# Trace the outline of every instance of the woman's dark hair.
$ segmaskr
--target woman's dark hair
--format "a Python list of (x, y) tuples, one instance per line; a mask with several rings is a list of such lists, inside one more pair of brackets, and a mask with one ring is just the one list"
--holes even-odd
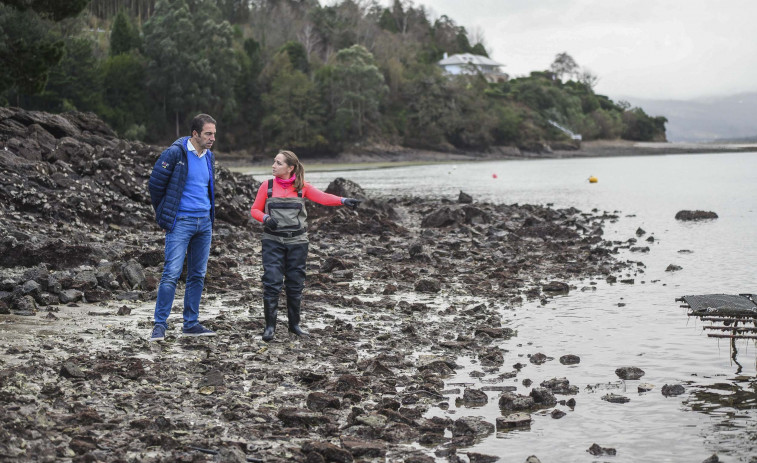
[(296, 175), (296, 179), (294, 183), (294, 188), (297, 190), (301, 190), (304, 186), (304, 178), (305, 172), (303, 164), (299, 160), (295, 153), (291, 151), (286, 150), (282, 150), (277, 154), (281, 154), (285, 157), (285, 161), (288, 166), (294, 166), (293, 174)]
[(197, 114), (193, 119), (191, 123), (190, 130), (190, 134), (192, 134), (196, 131), (199, 134), (201, 134), (205, 124), (209, 124), (208, 123), (216, 125), (216, 120), (208, 114)]

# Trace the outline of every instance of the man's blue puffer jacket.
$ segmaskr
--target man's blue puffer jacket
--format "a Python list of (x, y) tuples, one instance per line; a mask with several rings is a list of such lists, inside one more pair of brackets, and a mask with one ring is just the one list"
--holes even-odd
[[(155, 211), (157, 224), (164, 230), (171, 231), (174, 226), (187, 176), (188, 170), (188, 164), (186, 144), (189, 137), (182, 137), (176, 141), (160, 155), (152, 171), (148, 185), (152, 205)], [(214, 223), (215, 212), (214, 189), (214, 154), (208, 149), (204, 157), (208, 164), (210, 177), (209, 192), (211, 206), (210, 217)]]

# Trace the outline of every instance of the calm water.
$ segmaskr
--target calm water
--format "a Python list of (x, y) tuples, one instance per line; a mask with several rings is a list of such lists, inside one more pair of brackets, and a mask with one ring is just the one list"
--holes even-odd
[[(478, 201), (541, 204), (618, 213), (621, 219), (605, 228), (605, 239), (625, 241), (640, 227), (647, 232), (638, 242), (651, 248), (648, 254), (626, 252), (619, 257), (643, 263), (633, 285), (596, 282), (596, 291), (574, 291), (543, 306), (537, 302), (505, 310), (503, 317), (520, 334), (499, 346), (507, 351), (504, 370), (518, 362), (528, 364), (515, 380), (497, 381), (492, 377), (474, 378), (469, 374), (480, 367), (472, 363), (447, 383), (470, 383), (475, 387), (505, 385), (518, 387), (518, 393), (529, 394), (520, 381), (529, 377), (535, 385), (553, 377), (566, 377), (580, 389), (575, 410), (557, 405), (568, 414), (560, 420), (543, 413), (535, 413), (530, 430), (498, 433), (467, 450), (497, 455), (505, 462), (521, 462), (534, 453), (544, 462), (637, 461), (699, 462), (716, 452), (724, 462), (748, 461), (757, 454), (757, 394), (755, 342), (739, 340), (733, 353), (729, 341), (706, 337), (698, 320), (689, 317), (674, 299), (683, 295), (717, 293), (757, 293), (757, 181), (757, 152), (585, 159), (509, 161), (453, 164), (361, 171), (308, 173), (309, 182), (322, 188), (339, 175), (359, 183), (371, 196), (415, 195), (456, 199), (461, 189)], [(457, 407), (452, 396), (449, 411), (435, 409), (429, 414), (455, 418), (465, 415), (485, 416), (492, 424), (499, 415), (496, 392), (489, 392), (490, 404), (480, 408)], [(716, 211), (720, 219), (699, 223), (682, 223), (673, 219), (677, 211), (684, 209)], [(647, 373), (640, 381), (619, 381), (614, 372), (619, 366), (638, 366)], [(616, 457), (594, 457), (585, 451), (594, 443), (617, 449)], [(664, 384), (685, 384), (686, 394), (665, 398), (660, 391)], [(556, 359), (539, 366), (529, 364), (526, 355), (540, 352)], [(610, 392), (630, 397), (628, 404), (613, 404), (600, 399)], [(580, 356), (580, 365), (562, 366), (557, 359), (568, 353)], [(639, 383), (651, 383), (655, 389), (644, 394), (636, 392)], [(679, 272), (664, 272), (670, 263), (683, 267)], [(580, 288), (590, 286), (591, 280), (572, 282)], [(733, 397), (748, 399), (736, 408)], [(600, 180), (594, 185), (586, 181), (592, 174)], [(656, 238), (652, 245), (645, 241), (650, 234)]]

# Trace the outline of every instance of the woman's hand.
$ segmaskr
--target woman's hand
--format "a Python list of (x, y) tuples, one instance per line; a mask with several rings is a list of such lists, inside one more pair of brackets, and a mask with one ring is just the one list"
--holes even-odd
[(263, 225), (268, 229), (271, 230), (276, 230), (278, 226), (278, 221), (269, 215), (264, 219)]
[(361, 202), (362, 201), (357, 199), (351, 198), (342, 198), (342, 203), (346, 206), (356, 209)]

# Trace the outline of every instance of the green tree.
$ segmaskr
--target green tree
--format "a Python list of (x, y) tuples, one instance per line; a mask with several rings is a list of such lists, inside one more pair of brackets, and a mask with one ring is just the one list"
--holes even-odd
[(279, 52), (286, 52), (294, 68), (306, 74), (309, 74), (310, 70), (310, 66), (308, 62), (307, 52), (304, 46), (299, 41), (287, 41), (279, 50)]
[(68, 0), (64, 1), (54, 0), (1, 0), (3, 4), (9, 5), (21, 11), (34, 11), (42, 18), (56, 22), (61, 21), (64, 19), (78, 15), (89, 4), (90, 0)]
[(569, 78), (576, 75), (578, 70), (578, 66), (574, 59), (566, 52), (558, 53), (550, 67), (550, 71), (552, 71), (557, 78), (561, 80), (565, 77)]
[(143, 131), (145, 126), (149, 121), (149, 113), (147, 109), (147, 98), (144, 90), (146, 81), (144, 59), (136, 50), (128, 53), (123, 53), (107, 58), (102, 65), (103, 83), (103, 98), (105, 106), (103, 113), (104, 117), (117, 132), (122, 135), (129, 131), (134, 131), (141, 126)]
[(261, 96), (265, 113), (262, 122), (262, 128), (267, 146), (279, 148), (287, 147), (305, 154), (325, 150), (327, 143), (320, 130), (322, 120), (321, 107), (315, 87), (305, 74), (295, 69), (286, 53), (278, 53), (265, 71), (270, 83), (270, 90)]
[(335, 57), (334, 72), (333, 76), (334, 82), (335, 97), (333, 109), (335, 118), (334, 124), (344, 133), (345, 140), (360, 138), (365, 135), (367, 125), (378, 120), (380, 103), (388, 90), (385, 84), (383, 75), (375, 64), (373, 56), (366, 48), (360, 45), (353, 45), (352, 47), (340, 50)]
[(1, 0), (0, 5), (0, 63), (0, 96), (14, 90), (18, 99), (18, 94), (34, 95), (42, 92), (47, 82), (51, 68), (59, 63), (64, 53), (64, 43), (54, 32), (56, 22), (79, 14), (86, 6), (89, 0), (74, 0), (63, 2), (48, 0)]
[(247, 145), (253, 141), (262, 147), (263, 142), (260, 138), (260, 125), (263, 114), (262, 97), (262, 88), (260, 82), (260, 74), (264, 65), (260, 44), (252, 38), (247, 38), (243, 44), (243, 49), (236, 54), (240, 69), (240, 73), (235, 84), (235, 98), (238, 103), (238, 110), (234, 116), (233, 120), (238, 127), (232, 134), (236, 145), (242, 144)]
[(51, 69), (45, 90), (37, 97), (33, 98), (37, 107), (44, 110), (55, 111), (77, 110), (82, 111), (100, 111), (102, 104), (102, 76), (99, 69), (99, 64), (94, 52), (94, 43), (91, 39), (84, 37), (72, 37), (64, 39), (64, 55), (59, 63)]
[(180, 135), (181, 123), (199, 111), (213, 113), (218, 117), (235, 109), (236, 103), (233, 98), (234, 83), (239, 73), (239, 66), (232, 47), (232, 29), (228, 22), (217, 21), (220, 14), (211, 0), (197, 0), (192, 3), (196, 10), (192, 12), (185, 0), (159, 0), (155, 9), (155, 13), (144, 25), (144, 47), (147, 60), (147, 87), (154, 98), (161, 103), (164, 115), (172, 119), (175, 125), (176, 137)]
[(137, 49), (141, 46), (139, 32), (133, 24), (124, 10), (120, 10), (114, 20), (110, 37), (110, 55), (115, 56), (122, 53), (127, 53), (133, 49)]

